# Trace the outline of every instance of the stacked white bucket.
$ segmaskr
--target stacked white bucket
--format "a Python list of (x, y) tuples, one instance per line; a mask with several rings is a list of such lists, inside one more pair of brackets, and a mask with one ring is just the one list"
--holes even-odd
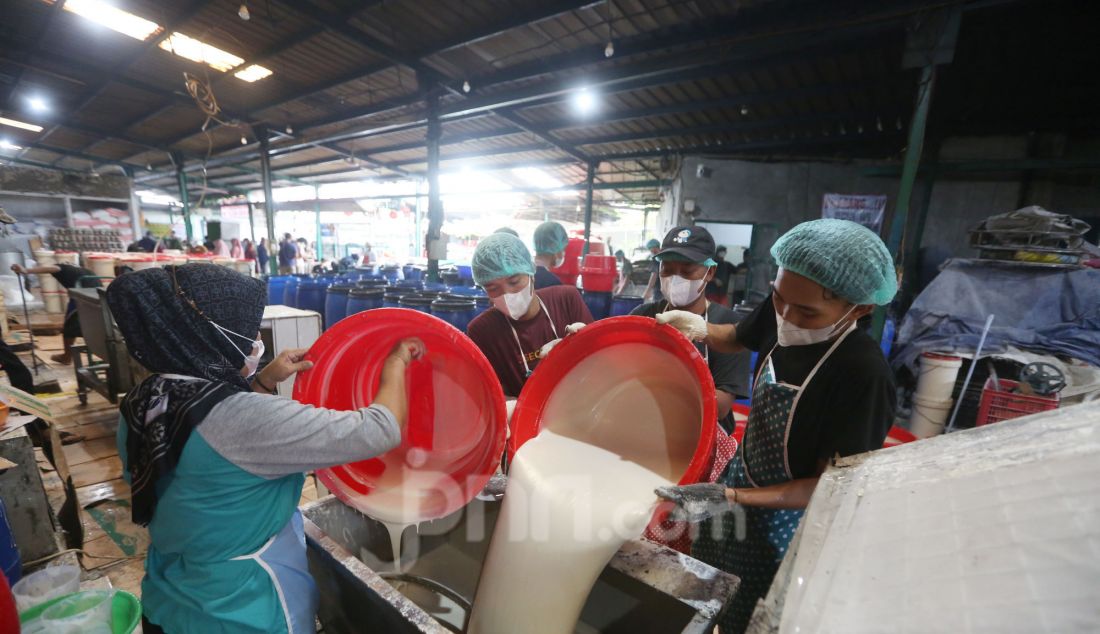
[[(67, 292), (56, 280), (51, 274), (38, 274), (39, 282), (42, 293), (42, 297), (47, 313), (58, 314), (63, 312), (67, 301)], [(33, 254), (38, 266), (53, 266), (57, 264), (57, 260), (53, 251), (43, 250), (36, 250)]]
[(910, 431), (919, 438), (925, 438), (941, 434), (953, 405), (952, 394), (961, 364), (961, 358), (939, 353), (926, 352), (921, 355), (920, 370), (916, 391), (913, 396), (913, 407), (910, 422)]

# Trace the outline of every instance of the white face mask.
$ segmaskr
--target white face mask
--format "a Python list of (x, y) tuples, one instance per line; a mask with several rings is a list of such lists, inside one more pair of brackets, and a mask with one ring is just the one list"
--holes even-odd
[(521, 290), (511, 293), (505, 293), (497, 297), (492, 298), (491, 302), (496, 309), (509, 316), (513, 321), (517, 321), (527, 313), (533, 300), (533, 290), (534, 284), (533, 279), (529, 279), (528, 284)]
[(839, 332), (839, 325), (846, 320), (856, 307), (854, 304), (851, 309), (835, 323), (827, 327), (815, 329), (807, 329), (799, 327), (786, 320), (776, 311), (778, 344), (783, 347), (810, 345), (827, 341)]
[(232, 335), (246, 341), (251, 341), (252, 344), (251, 353), (244, 356), (244, 363), (247, 370), (246, 378), (252, 377), (256, 372), (261, 359), (265, 350), (265, 346), (262, 339), (252, 340), (249, 338), (224, 328), (215, 323), (211, 322), (235, 348), (237, 344), (227, 335)]
[(679, 308), (688, 306), (698, 299), (702, 293), (706, 283), (706, 279), (692, 280), (676, 275), (660, 277), (661, 291), (671, 306)]

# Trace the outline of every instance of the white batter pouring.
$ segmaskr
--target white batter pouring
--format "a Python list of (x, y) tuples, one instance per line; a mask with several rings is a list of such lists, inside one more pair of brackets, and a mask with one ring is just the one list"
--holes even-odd
[(669, 370), (679, 365), (669, 353), (640, 343), (615, 346), (578, 364), (559, 385), (545, 411), (543, 419), (554, 423), (517, 452), (473, 607), (467, 634), (529, 633), (534, 634), (571, 634), (589, 593), (601, 571), (625, 541), (641, 536), (657, 502), (653, 489), (679, 479), (688, 466), (699, 438), (702, 407), (698, 387), (686, 372)]

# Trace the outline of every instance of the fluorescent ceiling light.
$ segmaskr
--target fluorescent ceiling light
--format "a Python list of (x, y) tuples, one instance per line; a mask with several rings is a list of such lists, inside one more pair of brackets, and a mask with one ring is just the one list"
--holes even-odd
[(233, 74), (234, 76), (243, 81), (251, 83), (267, 77), (271, 75), (272, 71), (262, 66), (256, 65), (251, 65)]
[(595, 110), (597, 105), (595, 95), (586, 87), (577, 91), (574, 95), (572, 100), (575, 108), (582, 115), (590, 114)]
[(64, 9), (110, 29), (138, 40), (144, 41), (150, 36), (161, 29), (159, 25), (113, 6), (109, 3), (101, 0), (67, 0), (64, 5)]
[(556, 179), (540, 169), (532, 167), (523, 167), (510, 170), (514, 175), (533, 187), (549, 189), (564, 187), (564, 183)]
[(22, 146), (16, 145), (6, 139), (0, 139), (0, 149), (9, 150), (15, 151), (23, 149)]
[(46, 102), (43, 98), (36, 96), (28, 98), (27, 102), (31, 109), (38, 112), (44, 112), (48, 110), (48, 106)]
[[(159, 44), (160, 48), (190, 60), (208, 65), (217, 70), (224, 72), (229, 71), (242, 65), (245, 60), (238, 56), (175, 31), (167, 38)], [(233, 74), (238, 78), (249, 83), (262, 79), (271, 75), (272, 71), (262, 66), (256, 65), (251, 65)]]
[(22, 129), (34, 132), (41, 132), (44, 128), (41, 126), (3, 117), (0, 117), (0, 125), (5, 125)]
[(160, 43), (159, 47), (187, 59), (200, 63), (204, 63), (217, 70), (225, 72), (244, 63), (242, 58), (207, 44), (178, 32), (174, 32), (170, 36)]

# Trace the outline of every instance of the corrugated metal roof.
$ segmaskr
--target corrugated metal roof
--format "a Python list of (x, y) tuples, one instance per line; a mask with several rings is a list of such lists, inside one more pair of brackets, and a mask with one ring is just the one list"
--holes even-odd
[[(406, 126), (426, 119), (425, 94), (435, 92), (444, 113), (442, 157), (448, 170), (461, 163), (495, 169), (532, 161), (557, 178), (576, 182), (585, 176), (574, 149), (596, 158), (627, 154), (604, 162), (600, 178), (650, 180), (653, 176), (636, 159), (656, 167), (660, 152), (766, 153), (771, 156), (823, 153), (849, 158), (900, 150), (905, 141), (895, 122), (908, 119), (917, 85), (914, 71), (900, 69), (906, 17), (923, 4), (911, 1), (813, 3), (802, 0), (463, 0), (394, 0), (366, 3), (331, 0), (252, 3), (249, 22), (237, 18), (238, 0), (127, 0), (119, 6), (272, 69), (274, 75), (251, 84), (110, 31), (42, 0), (9, 0), (0, 33), (9, 47), (0, 57), (0, 99), (15, 87), (4, 111), (19, 114), (19, 100), (33, 90), (49, 91), (57, 108), (42, 135), (12, 133), (15, 141), (35, 141), (57, 150), (27, 149), (24, 159), (53, 163), (66, 151), (125, 163), (141, 171), (147, 162), (169, 171), (168, 150), (183, 151), (188, 163), (241, 154), (240, 167), (257, 170), (255, 125), (293, 133), (272, 136), (272, 148), (296, 147), (275, 157), (275, 172), (307, 178), (351, 168), (344, 156), (357, 156), (372, 173), (393, 174), (370, 161), (415, 173), (424, 170), (426, 129)], [(1095, 119), (1096, 86), (1065, 69), (1052, 46), (1024, 53), (1015, 43), (1050, 34), (1073, 59), (1100, 58), (1100, 46), (1086, 26), (1100, 18), (1098, 6), (1054, 0), (1043, 8), (1015, 2), (966, 12), (954, 63), (944, 67), (933, 113), (938, 126), (976, 124), (992, 130), (1026, 126), (1038, 113), (1076, 126)], [(184, 71), (208, 79), (223, 111), (219, 121), (207, 121), (183, 90)], [(591, 83), (599, 109), (585, 117), (571, 103), (575, 88)], [(238, 168), (207, 169), (207, 180), (240, 180)], [(1002, 106), (1022, 93), (1058, 97)], [(86, 170), (90, 161), (70, 157), (58, 164)], [(602, 54), (609, 39), (616, 45), (610, 60)]]

